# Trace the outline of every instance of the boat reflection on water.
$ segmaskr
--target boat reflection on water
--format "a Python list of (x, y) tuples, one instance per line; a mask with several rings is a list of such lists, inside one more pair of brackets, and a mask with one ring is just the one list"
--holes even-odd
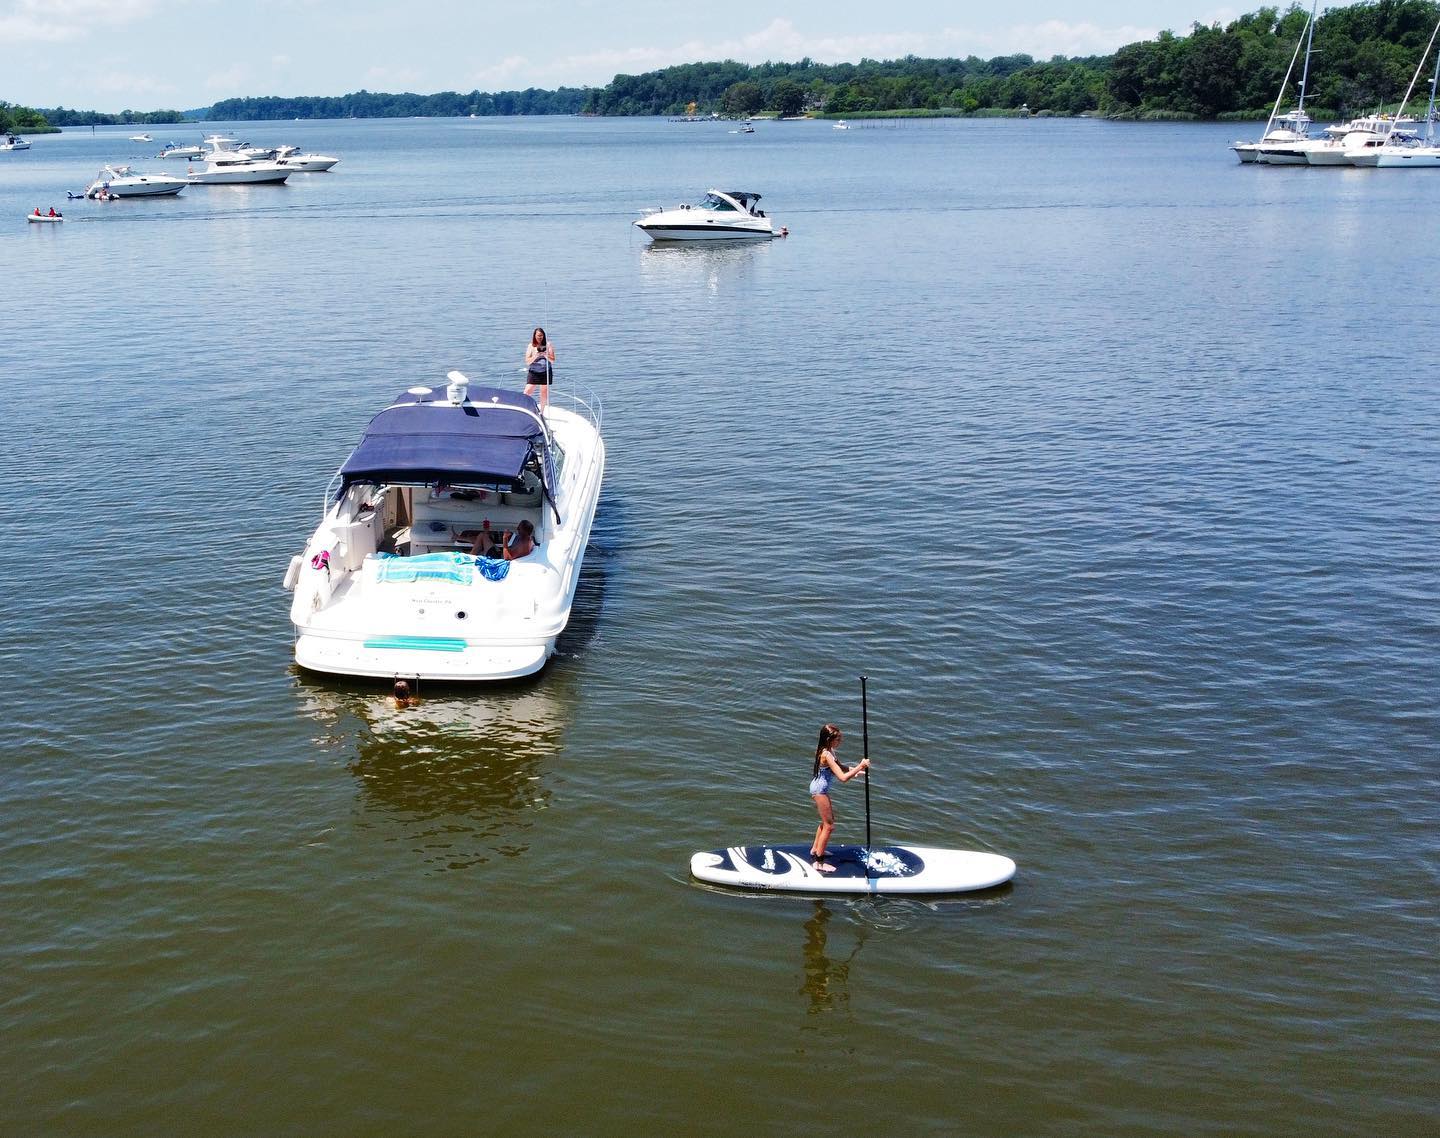
[(743, 242), (671, 242), (648, 244), (641, 250), (640, 267), (641, 277), (648, 283), (658, 284), (667, 288), (702, 286), (713, 292), (753, 273), (758, 263), (757, 258), (774, 254), (774, 242)]
[(422, 688), (418, 698), (405, 707), (373, 688), (300, 678), (307, 713), (326, 726), (320, 746), (350, 753), (347, 765), (360, 784), (358, 827), (392, 827), (437, 871), (472, 868), (498, 857), (517, 857), (526, 852), (534, 813), (545, 808), (551, 792), (546, 784), (551, 759), (560, 752), (575, 700), (573, 686), (554, 670), (540, 683), (482, 692), (451, 687)]
[(549, 779), (579, 698), (580, 669), (568, 663), (582, 656), (595, 632), (603, 602), (607, 572), (604, 557), (588, 558), (581, 572), (569, 625), (559, 640), (555, 659), (542, 677), (486, 686), (422, 684), (416, 699), (403, 706), (374, 682), (294, 672), (301, 712), (320, 727), (315, 744), (347, 765), (360, 784), (358, 828), (382, 827), (398, 833), (436, 872), (472, 868), (498, 857), (518, 857), (528, 850), (527, 834), (550, 799)]

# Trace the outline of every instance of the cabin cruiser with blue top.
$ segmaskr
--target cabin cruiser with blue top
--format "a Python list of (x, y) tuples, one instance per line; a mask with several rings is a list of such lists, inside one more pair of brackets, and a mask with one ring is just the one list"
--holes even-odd
[[(567, 623), (600, 493), (605, 457), (599, 399), (556, 395), (544, 413), (532, 398), (513, 391), (471, 385), (460, 372), (450, 372), (448, 385), (410, 387), (372, 419), (359, 444), (331, 480), (335, 490), (321, 523), (287, 571), (297, 664), (314, 671), (352, 676), (490, 682), (528, 675), (542, 669)], [(536, 544), (527, 554), (514, 537), (528, 522)]]

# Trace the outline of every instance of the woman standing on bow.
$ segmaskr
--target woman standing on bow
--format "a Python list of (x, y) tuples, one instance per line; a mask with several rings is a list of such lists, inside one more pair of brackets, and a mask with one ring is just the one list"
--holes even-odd
[(526, 381), (524, 392), (527, 396), (536, 396), (536, 389), (539, 389), (537, 399), (542, 411), (548, 406), (549, 389), (552, 381), (555, 350), (548, 340), (544, 328), (536, 327), (525, 353)]

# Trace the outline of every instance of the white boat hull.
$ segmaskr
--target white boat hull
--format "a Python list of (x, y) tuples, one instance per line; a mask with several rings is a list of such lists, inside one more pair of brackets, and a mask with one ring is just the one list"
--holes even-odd
[(143, 176), (133, 181), (112, 181), (103, 187), (99, 184), (92, 185), (87, 192), (88, 197), (97, 197), (103, 192), (113, 197), (152, 197), (178, 194), (188, 183), (184, 180), (169, 178), (153, 178)]
[(290, 168), (273, 163), (263, 162), (247, 165), (242, 163), (213, 165), (205, 170), (191, 173), (188, 179), (190, 183), (200, 185), (222, 185), (284, 183), (294, 171)]
[(1425, 146), (1406, 149), (1382, 151), (1375, 155), (1375, 162), (1366, 164), (1385, 169), (1411, 169), (1440, 167), (1440, 148)]
[(710, 241), (765, 240), (773, 238), (779, 234), (771, 228), (726, 226), (722, 224), (702, 222), (695, 223), (679, 222), (651, 223), (647, 219), (633, 223), (654, 242), (685, 241)]
[(57, 223), (63, 221), (63, 218), (59, 216), (51, 216), (31, 214), (27, 216), (27, 221), (31, 223)]
[(316, 155), (301, 155), (288, 158), (284, 157), (277, 159), (278, 163), (297, 172), (325, 172), (329, 170), (339, 162), (338, 158)]

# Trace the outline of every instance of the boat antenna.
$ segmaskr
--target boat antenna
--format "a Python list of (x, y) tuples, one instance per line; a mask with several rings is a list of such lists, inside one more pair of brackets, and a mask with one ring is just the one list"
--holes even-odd
[[(1437, 34), (1440, 34), (1440, 22), (1438, 22), (1421, 57), (1404, 97), (1391, 121), (1382, 145), (1388, 145), (1415, 85), (1422, 71), (1436, 40)], [(1431, 88), (1430, 111), (1432, 122), (1427, 128), (1433, 138), (1433, 115), (1435, 96), (1435, 81), (1432, 80)], [(1436, 76), (1440, 78), (1440, 60), (1437, 60)]]
[[(869, 768), (864, 772), (865, 784), (866, 838), (864, 859), (867, 881), (871, 874), (871, 817)], [(863, 674), (861, 678), (862, 708), (862, 759), (868, 760), (868, 716), (867, 679)]]

